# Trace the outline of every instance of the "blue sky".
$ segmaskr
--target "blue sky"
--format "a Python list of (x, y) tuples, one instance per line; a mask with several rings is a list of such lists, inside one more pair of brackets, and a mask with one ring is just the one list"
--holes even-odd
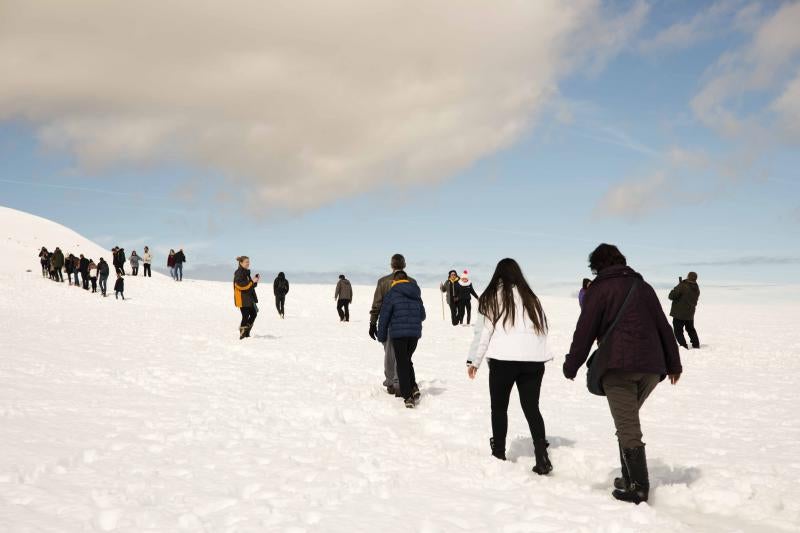
[[(632, 265), (654, 281), (666, 283), (694, 268), (706, 284), (793, 282), (800, 260), (800, 160), (790, 86), (800, 71), (800, 44), (774, 61), (751, 52), (767, 32), (777, 32), (774, 17), (797, 17), (793, 4), (710, 3), (674, 2), (604, 4), (603, 10), (619, 16), (638, 7), (645, 11), (633, 33), (600, 59), (594, 56), (556, 77), (546, 101), (532, 109), (529, 122), (510, 142), (422, 179), (409, 180), (387, 162), (386, 175), (307, 205), (294, 205), (291, 195), (303, 195), (303, 189), (289, 190), (288, 200), (267, 196), (256, 209), (246, 198), (259, 187), (272, 187), (269, 178), (237, 175), (237, 169), (193, 156), (157, 157), (88, 164), (80, 140), (59, 146), (48, 126), (60, 117), (4, 109), (0, 104), (0, 204), (52, 218), (105, 245), (121, 244), (128, 249), (184, 247), (191, 266), (234, 265), (233, 256), (249, 254), (256, 270), (268, 273), (283, 270), (297, 279), (321, 279), (340, 270), (363, 278), (384, 271), (389, 255), (400, 250), (409, 257), (410, 271), (432, 276), (451, 267), (472, 269), (478, 286), (497, 260), (508, 255), (520, 260), (535, 286), (566, 286), (587, 275), (586, 255), (599, 242), (618, 243)], [(763, 78), (762, 64), (780, 63), (755, 89), (744, 89), (731, 82), (710, 106), (697, 97), (719, 80)], [(223, 268), (201, 268), (203, 274), (228, 272)], [(448, 140), (432, 138), (432, 150)], [(730, 114), (745, 126), (732, 127)]]

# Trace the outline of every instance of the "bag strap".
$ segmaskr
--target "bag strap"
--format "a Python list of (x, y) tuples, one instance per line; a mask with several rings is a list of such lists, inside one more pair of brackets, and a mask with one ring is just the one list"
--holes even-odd
[(640, 284), (641, 280), (637, 278), (634, 281), (626, 296), (621, 307), (614, 320), (608, 329), (603, 336), (602, 340), (598, 342), (598, 345), (605, 340), (614, 329), (631, 299), (632, 295)]

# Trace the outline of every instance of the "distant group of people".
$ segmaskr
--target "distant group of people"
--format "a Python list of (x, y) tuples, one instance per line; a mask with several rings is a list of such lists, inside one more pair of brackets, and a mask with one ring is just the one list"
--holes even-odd
[[(60, 247), (56, 247), (53, 252), (49, 252), (46, 247), (42, 247), (39, 253), (40, 263), (42, 267), (42, 275), (58, 282), (64, 282), (63, 269), (67, 274), (67, 280), (70, 286), (81, 287), (85, 290), (97, 293), (99, 284), (100, 293), (103, 297), (107, 296), (107, 282), (110, 272), (108, 263), (101, 257), (97, 263), (92, 259), (80, 254), (76, 256), (70, 253), (65, 256)], [(114, 285), (115, 297), (124, 299), (124, 270), (117, 268), (116, 273), (117, 278)], [(117, 254), (113, 249), (112, 253)]]
[(131, 268), (131, 275), (138, 276), (139, 267), (140, 261), (143, 265), (143, 277), (152, 277), (151, 265), (152, 263), (152, 255), (148, 246), (144, 247), (143, 255), (139, 256), (135, 249), (126, 261), (125, 249), (120, 247), (116, 246), (112, 250), (112, 262), (116, 272), (124, 276), (127, 275), (125, 271), (125, 264), (129, 260)]
[(460, 277), (456, 270), (450, 270), (446, 281), (440, 284), (440, 291), (446, 294), (446, 300), (450, 311), (452, 326), (462, 325), (469, 326), (471, 322), (472, 307), (471, 302), (472, 297), (479, 298), (469, 278), (469, 274), (468, 270), (464, 270)]

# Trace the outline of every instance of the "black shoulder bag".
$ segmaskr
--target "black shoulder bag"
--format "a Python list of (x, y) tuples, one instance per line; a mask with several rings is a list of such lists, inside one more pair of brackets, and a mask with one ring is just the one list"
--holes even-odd
[(607, 371), (610, 354), (608, 352), (606, 341), (609, 337), (629, 303), (633, 294), (640, 283), (640, 279), (636, 279), (629, 290), (623, 303), (613, 322), (605, 333), (602, 340), (598, 340), (598, 347), (592, 354), (586, 363), (587, 367), (587, 387), (590, 393), (600, 396), (606, 396), (602, 384), (602, 379)]

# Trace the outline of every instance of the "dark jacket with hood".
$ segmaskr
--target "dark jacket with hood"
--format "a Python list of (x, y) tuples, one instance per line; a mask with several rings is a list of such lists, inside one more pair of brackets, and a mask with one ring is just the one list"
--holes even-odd
[(56, 248), (53, 254), (53, 266), (57, 269), (61, 269), (64, 265), (64, 257), (63, 253), (60, 248)]
[(102, 259), (101, 259), (98, 264), (97, 268), (98, 274), (100, 278), (107, 278), (109, 275), (109, 267), (106, 261)]
[[(374, 292), (372, 305), (370, 311), (370, 324), (377, 324), (383, 301), (386, 295), (392, 287), (392, 284), (394, 280), (394, 273), (381, 277), (377, 282), (375, 292)], [(409, 278), (410, 282), (417, 283), (413, 278)]]
[(181, 250), (180, 250), (174, 254), (174, 262), (177, 266), (177, 264), (182, 264), (186, 262), (186, 257), (183, 251)]
[(88, 258), (84, 257), (79, 259), (79, 269), (82, 274), (87, 273), (88, 273), (89, 264), (90, 262)]
[(393, 281), (393, 285), (384, 298), (380, 309), (377, 335), (379, 342), (385, 342), (391, 338), (420, 338), (422, 334), (422, 323), (426, 318), (426, 312), (421, 297), (421, 291), (418, 285), (410, 280)]
[(595, 341), (601, 339), (617, 315), (635, 279), (642, 281), (608, 339), (610, 356), (608, 369), (663, 375), (682, 373), (682, 368), (677, 343), (654, 289), (642, 279), (641, 275), (626, 266), (613, 266), (600, 271), (585, 295), (583, 307), (575, 330), (571, 347), (564, 364), (564, 375), (573, 379), (586, 360)]
[(254, 307), (258, 300), (256, 292), (257, 283), (251, 277), (251, 270), (239, 266), (234, 275), (233, 283), (234, 293), (234, 302), (236, 306), (240, 308), (245, 307)]
[(279, 273), (274, 281), (273, 286), (274, 295), (278, 297), (285, 297), (289, 290), (289, 282), (285, 277), (284, 273)]
[(672, 302), (670, 314), (674, 318), (687, 321), (694, 320), (695, 312), (699, 298), (700, 292), (698, 284), (694, 281), (686, 280), (682, 280), (669, 294), (669, 298)]
[(118, 277), (115, 282), (114, 289), (114, 291), (124, 292), (124, 278), (120, 277)]

